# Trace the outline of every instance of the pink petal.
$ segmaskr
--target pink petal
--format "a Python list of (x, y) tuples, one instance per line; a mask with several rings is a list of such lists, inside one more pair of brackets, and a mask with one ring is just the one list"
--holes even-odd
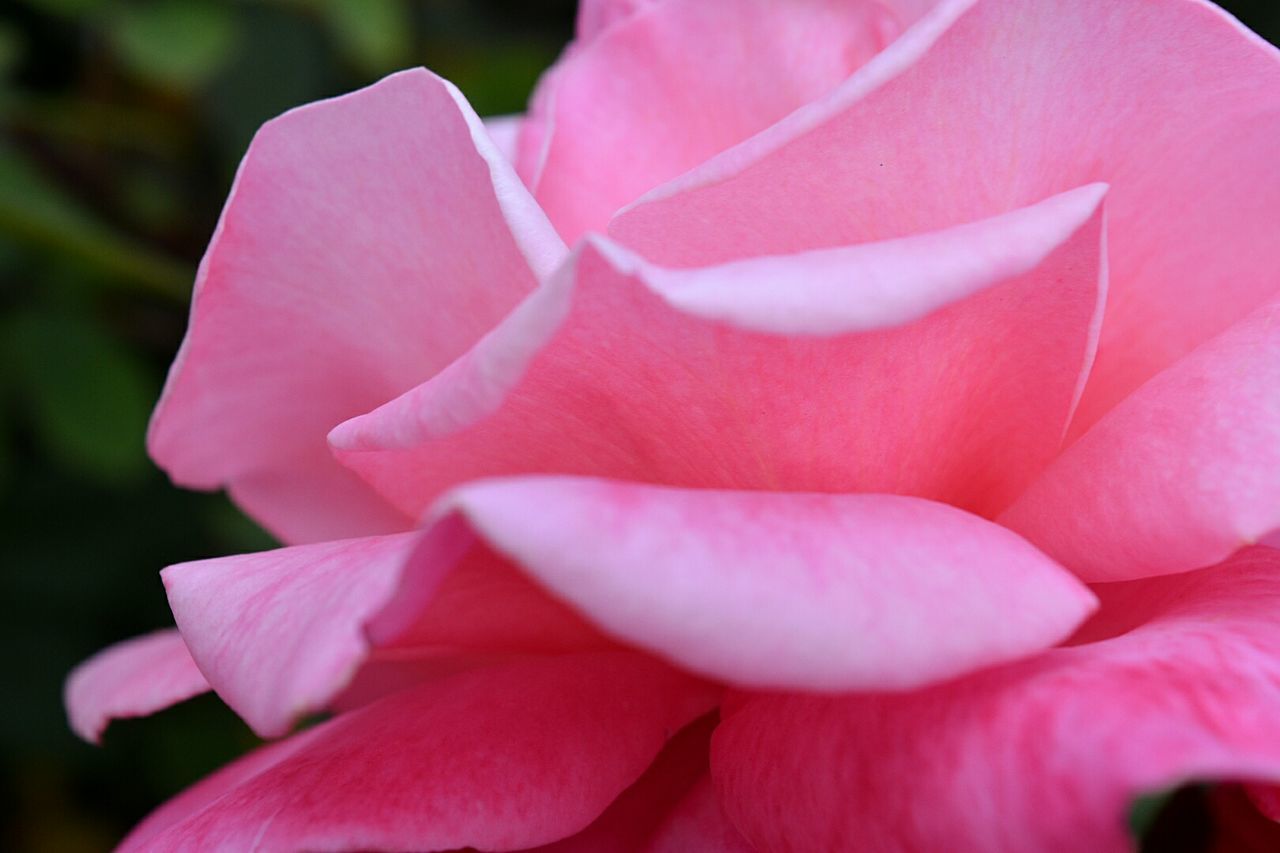
[(1147, 383), (1108, 414), (1055, 462), (1000, 519), (1083, 577), (1095, 581), (1120, 580), (1184, 571), (1218, 562), (1242, 546), (1261, 541), (1280, 526), (1280, 318), (1280, 301), (1260, 310)]
[(259, 734), (268, 737), (284, 734), (295, 718), (320, 709), (350, 681), (370, 650), (362, 624), (394, 597), (403, 570), (420, 537), (411, 533), (292, 547), (263, 553), (213, 559), (173, 566), (162, 573), (173, 613), (193, 655), (223, 700)]
[(683, 799), (645, 849), (645, 853), (750, 853), (755, 849), (748, 844), (723, 814), (715, 789), (709, 776), (704, 776)]
[(162, 630), (116, 644), (98, 653), (75, 668), (66, 681), (64, 700), (73, 730), (87, 741), (97, 743), (110, 720), (146, 716), (209, 690), (209, 685), (192, 659), (182, 638), (176, 630)]
[(507, 115), (488, 118), (484, 119), (484, 126), (493, 144), (505, 159), (510, 163), (514, 163), (516, 156), (518, 140), (524, 117), (520, 115)]
[(1280, 54), (1213, 5), (1199, 0), (947, 0), (829, 96), (644, 198), (613, 221), (609, 233), (659, 264), (698, 265), (740, 257), (882, 240), (990, 216), (1084, 183), (1104, 180), (1114, 187), (1108, 201), (1113, 292), (1094, 376), (1080, 414), (1081, 429), (1158, 370), (1248, 313), (1276, 290), (1280, 180), (1275, 154), (1280, 131)]
[(261, 751), (207, 779), (148, 818), (123, 844), (121, 850), (280, 850), (391, 849), (443, 850), (474, 846), (489, 850), (528, 847), (574, 834), (595, 819), (621, 791), (641, 776), (669, 734), (712, 707), (716, 692), (638, 655), (609, 654), (548, 659), (467, 673), (396, 694)]
[(356, 93), (299, 108), (263, 126), (247, 154), (197, 278), (191, 324), (152, 424), (149, 445), (154, 457), (180, 484), (201, 489), (228, 485), (234, 497), (287, 542), (301, 542), (407, 529), (411, 524), (330, 459), (323, 437), (332, 426), (426, 380), (472, 345), (559, 261), (564, 248), (456, 89), (423, 70), (402, 72)]
[(588, 230), (603, 228), (617, 208), (760, 130), (833, 88), (901, 31), (904, 21), (879, 2), (760, 2), (756, 0), (696, 0), (692, 2), (605, 2), (587, 3), (579, 17), (580, 38), (542, 82), (530, 108), (538, 143), (521, 144), (521, 172), (565, 239), (571, 243)]
[[(612, 646), (577, 614), (533, 584), (507, 562), (480, 544), (465, 525), (448, 519), (426, 532), (323, 543), (175, 565), (162, 572), (172, 610), (195, 658), (222, 699), (262, 737), (280, 736), (304, 715), (334, 707), (354, 707), (400, 687), (454, 669), (463, 669), (513, 653), (550, 653)], [(372, 641), (368, 633), (376, 619), (378, 628)]]
[(163, 573), (174, 614), (195, 657), (222, 698), (264, 737), (282, 734), (298, 716), (328, 707), (350, 707), (448, 667), (471, 667), (474, 656), (575, 651), (612, 645), (600, 632), (712, 677), (745, 685), (830, 690), (909, 687), (1038, 650), (1065, 638), (1094, 607), (1094, 597), (1072, 577), (1007, 530), (950, 507), (913, 498), (687, 491), (569, 478), (530, 478), (465, 486), (440, 505), (440, 518), (424, 533), (305, 546), (170, 567)]
[(343, 424), (329, 436), (336, 453), (406, 514), (416, 517), (449, 486), (483, 476), (522, 473), (583, 474), (695, 487), (906, 493), (941, 500), (984, 514), (1004, 507), (1055, 454), (1092, 354), (1105, 280), (1102, 258), (1102, 186), (1074, 191), (997, 219), (894, 242), (681, 271), (656, 268), (601, 239), (591, 238), (571, 263), (464, 357), (432, 380), (371, 413)]
[(1124, 816), (1133, 796), (1197, 779), (1280, 780), (1280, 552), (1257, 548), (1213, 569), (1173, 578), (1135, 582), (1102, 592), (1104, 621), (1136, 599), (1153, 608), (1150, 621), (1134, 630), (1093, 644), (1057, 649), (1032, 659), (912, 693), (839, 698), (765, 697), (740, 699), (712, 739), (712, 774), (730, 820), (760, 849), (828, 850), (832, 849), (984, 851), (1130, 851)]
[(578, 5), (576, 24), (576, 34), (579, 41), (590, 41), (602, 33), (607, 28), (623, 21), (657, 0), (582, 0)]
[(945, 505), (907, 497), (683, 490), (570, 478), (529, 478), (477, 484), (460, 489), (441, 506), (461, 513), (484, 542), (509, 557), (552, 594), (574, 606), (611, 635), (715, 680), (758, 687), (832, 691), (908, 688), (1036, 651), (1064, 639), (1095, 608), (1095, 598), (1066, 572), (1007, 530)]
[(691, 723), (673, 737), (640, 778), (618, 796), (590, 826), (575, 835), (536, 849), (536, 853), (600, 853), (604, 851), (644, 850), (646, 843), (680, 805), (685, 794), (701, 779), (707, 777), (710, 736), (719, 718), (713, 713)]

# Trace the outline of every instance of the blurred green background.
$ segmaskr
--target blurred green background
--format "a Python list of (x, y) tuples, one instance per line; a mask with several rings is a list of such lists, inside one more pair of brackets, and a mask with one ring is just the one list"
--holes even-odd
[[(81, 743), (67, 729), (61, 703), (61, 681), (74, 664), (108, 643), (171, 624), (157, 570), (174, 562), (268, 547), (271, 540), (219, 496), (178, 492), (147, 462), (142, 444), (146, 420), (184, 329), (190, 284), (240, 157), (258, 125), (289, 107), (356, 88), (400, 67), (423, 64), (456, 82), (482, 115), (520, 111), (540, 71), (551, 62), (572, 32), (573, 0), (134, 0), (0, 0), (0, 491), (0, 649), (0, 850), (94, 851), (107, 849), (152, 806), (254, 743), (246, 728), (213, 698), (201, 698), (145, 721), (117, 723), (99, 750)], [(1280, 40), (1280, 2), (1235, 0), (1224, 5), (1273, 42)]]

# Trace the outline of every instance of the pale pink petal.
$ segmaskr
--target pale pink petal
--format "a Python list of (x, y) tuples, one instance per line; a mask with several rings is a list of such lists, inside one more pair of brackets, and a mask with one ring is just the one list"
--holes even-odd
[(576, 22), (576, 35), (578, 40), (584, 42), (595, 38), (608, 28), (628, 18), (646, 6), (661, 0), (579, 0)]
[(1134, 796), (1201, 779), (1280, 781), (1280, 552), (1257, 548), (1208, 571), (1102, 589), (1104, 621), (1135, 599), (1155, 603), (1150, 621), (1134, 630), (1097, 643), (1057, 649), (1031, 659), (911, 693), (822, 698), (791, 695), (737, 700), (712, 739), (712, 773), (728, 816), (748, 840), (761, 849), (828, 850), (838, 849), (983, 851), (1130, 851), (1125, 815)]
[(692, 270), (659, 269), (600, 238), (591, 238), (572, 262), (472, 350), (437, 377), (391, 403), (337, 428), (329, 437), (336, 453), (406, 514), (416, 517), (449, 486), (483, 476), (519, 473), (570, 473), (697, 487), (905, 493), (943, 500), (986, 515), (1002, 509), (1055, 454), (1091, 358), (1106, 280), (1102, 244), (1102, 188), (1093, 185), (989, 221), (898, 241)]
[(519, 115), (507, 115), (492, 117), (484, 119), (484, 126), (496, 148), (508, 162), (512, 163), (516, 160), (517, 145), (521, 126), (525, 117)]
[(1114, 284), (1094, 377), (1080, 413), (1081, 429), (1152, 374), (1246, 314), (1276, 290), (1280, 250), (1274, 226), (1280, 219), (1280, 171), (1275, 153), (1280, 131), (1280, 53), (1211, 4), (1199, 0), (947, 0), (829, 96), (653, 193), (613, 221), (610, 233), (659, 264), (696, 265), (739, 257), (881, 240), (993, 215), (1087, 182), (1104, 181), (1113, 186), (1108, 205), (1113, 242), (1110, 257)]
[(369, 650), (362, 628), (365, 618), (381, 609), (395, 594), (400, 575), (420, 537), (411, 533), (292, 547), (258, 554), (219, 558), (172, 566), (162, 573), (173, 613), (193, 656), (223, 700), (263, 737), (283, 734), (295, 718), (320, 708), (351, 679)]
[[(299, 717), (331, 707), (351, 707), (420, 679), (513, 652), (557, 652), (611, 645), (578, 615), (534, 585), (507, 562), (478, 543), (466, 526), (446, 520), (426, 532), (321, 543), (176, 565), (162, 572), (172, 610), (195, 658), (222, 699), (262, 737), (281, 736)], [(377, 617), (379, 628), (373, 642), (365, 630)]]
[(826, 0), (798, 3), (787, 0), (672, 0), (665, 2), (606, 2), (587, 3), (579, 17), (580, 38), (543, 80), (531, 103), (532, 135), (521, 143), (521, 171), (564, 238), (572, 242), (588, 230), (601, 230), (619, 207), (767, 126), (836, 86), (900, 32), (905, 21), (884, 4), (870, 0)]
[(678, 805), (644, 850), (648, 853), (751, 853), (755, 848), (748, 844), (723, 814), (714, 786), (709, 776), (704, 776)]
[(514, 849), (549, 842), (581, 830), (600, 814), (618, 794), (642, 775), (670, 734), (712, 707), (717, 692), (646, 658), (616, 653), (546, 659), (465, 673), (396, 694), (332, 720), (224, 769), (154, 814), (123, 843), (121, 850), (446, 850), (472, 846), (488, 850)]
[(718, 715), (710, 714), (691, 723), (671, 738), (640, 779), (620, 794), (590, 826), (573, 836), (536, 849), (536, 853), (601, 853), (605, 851), (639, 851), (680, 805), (683, 797), (708, 771), (708, 754), (711, 734), (718, 720)]
[(1280, 303), (1272, 303), (1204, 345), (1136, 391), (1065, 452), (1000, 519), (1086, 579), (1096, 581), (1119, 580), (1184, 571), (1215, 563), (1243, 546), (1263, 540), (1280, 527)]
[(209, 690), (209, 685), (196, 665), (177, 630), (162, 630), (113, 645), (77, 666), (68, 677), (64, 692), (64, 700), (72, 729), (85, 740), (97, 743), (110, 720), (146, 716)]
[(811, 689), (906, 688), (1026, 654), (1064, 639), (1094, 607), (1094, 597), (1070, 575), (1006, 529), (942, 504), (894, 496), (688, 491), (570, 478), (497, 480), (461, 488), (439, 506), (440, 517), (423, 533), (313, 545), (174, 566), (163, 573), (171, 605), (196, 660), (224, 700), (262, 736), (279, 735), (305, 713), (367, 701), (419, 678), (512, 653), (552, 653), (607, 647), (613, 639), (651, 651), (701, 674), (743, 685)]
[(576, 478), (536, 477), (476, 484), (453, 493), (439, 509), (460, 512), (487, 545), (508, 556), (542, 586), (583, 613), (611, 635), (715, 680), (755, 687), (834, 691), (909, 688), (1040, 650), (1066, 638), (1097, 604), (1091, 592), (1027, 543), (999, 526), (945, 505), (908, 497), (682, 490)]
[(330, 459), (323, 437), (334, 425), (426, 380), (473, 344), (559, 261), (564, 248), (470, 108), (451, 85), (420, 69), (395, 75), (359, 92), (296, 109), (266, 124), (250, 146), (197, 277), (190, 328), (152, 422), (148, 447), (178, 484), (199, 488), (229, 487), (235, 498), (284, 541), (301, 542), (407, 529), (411, 524)]

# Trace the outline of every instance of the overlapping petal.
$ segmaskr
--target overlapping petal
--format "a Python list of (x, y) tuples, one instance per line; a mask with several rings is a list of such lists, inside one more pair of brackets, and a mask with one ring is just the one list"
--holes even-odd
[(349, 682), (370, 649), (363, 631), (364, 622), (394, 596), (401, 574), (419, 537), (411, 533), (283, 548), (269, 552), (212, 559), (173, 566), (162, 572), (173, 613), (193, 656), (223, 700), (262, 736), (281, 736), (296, 718), (324, 707), (332, 696)]
[(1141, 387), (1059, 457), (999, 521), (1026, 536), (1088, 581), (1113, 581), (1180, 572), (1216, 563), (1241, 547), (1262, 541), (1280, 527), (1280, 303), (1274, 302), (1201, 347)]
[[(221, 696), (262, 735), (279, 735), (304, 713), (329, 707), (363, 667), (376, 662), (383, 671), (358, 692), (374, 696), (386, 691), (375, 683), (388, 677), (394, 687), (450, 664), (440, 652), (547, 653), (609, 646), (605, 635), (664, 657), (694, 672), (741, 685), (827, 690), (907, 688), (1034, 652), (1065, 638), (1092, 611), (1096, 600), (1071, 575), (1005, 529), (945, 505), (897, 496), (772, 494), (676, 490), (574, 478), (529, 478), (476, 484), (460, 489), (440, 504), (438, 519), (426, 532), (310, 546), (175, 566), (165, 571), (171, 606), (196, 658)], [(377, 659), (374, 650), (398, 650), (398, 658)]]
[(64, 701), (73, 730), (84, 739), (96, 743), (112, 719), (145, 716), (209, 690), (209, 685), (193, 660), (181, 636), (175, 630), (162, 630), (119, 643), (101, 651), (80, 665), (67, 678)]
[(1092, 356), (1105, 285), (1102, 187), (1091, 185), (989, 221), (899, 241), (690, 270), (659, 269), (603, 240), (589, 240), (572, 262), (457, 363), (424, 385), (336, 429), (329, 437), (338, 455), (407, 515), (418, 515), (448, 487), (482, 476), (522, 473), (569, 473), (698, 487), (903, 493), (944, 500), (985, 515), (1003, 508), (1056, 452)]
[(1047, 851), (1129, 851), (1125, 814), (1134, 796), (1196, 779), (1280, 779), (1280, 671), (1280, 552), (1260, 547), (1206, 571), (1103, 588), (1100, 621), (1114, 630), (1143, 607), (1142, 624), (1093, 643), (1058, 649), (1033, 659), (912, 693), (829, 699), (793, 696), (746, 698), (735, 703), (713, 739), (712, 772), (729, 816), (748, 840), (769, 851), (857, 848), (862, 850)]
[(469, 847), (492, 850), (527, 848), (571, 835), (599, 816), (617, 795), (642, 775), (671, 733), (714, 706), (717, 691), (646, 658), (625, 652), (535, 660), (468, 672), (400, 692), (254, 753), (198, 784), (146, 819), (122, 845), (122, 851), (395, 849), (446, 850)]
[(836, 86), (900, 32), (920, 3), (865, 0), (798, 2), (791, 0), (663, 0), (659, 2), (606, 2), (587, 3), (579, 15), (579, 39), (544, 78), (533, 99), (527, 138), (521, 142), (520, 171), (563, 236), (571, 242), (589, 230), (603, 228), (617, 208), (762, 129)]
[(197, 278), (191, 325), (150, 428), (149, 446), (155, 459), (182, 485), (206, 489), (226, 485), (241, 505), (287, 542), (300, 542), (407, 529), (411, 524), (330, 459), (323, 437), (334, 425), (418, 384), (466, 350), (559, 262), (564, 248), (470, 108), (451, 85), (422, 70), (399, 73), (357, 93), (295, 109), (264, 126), (249, 149)]
[(1108, 181), (1113, 291), (1094, 377), (1080, 413), (1080, 431), (1145, 379), (1254, 309), (1275, 291), (1280, 244), (1273, 236), (1280, 213), (1280, 166), (1274, 144), (1280, 136), (1280, 53), (1211, 4), (1200, 0), (947, 0), (830, 95), (641, 200), (611, 223), (610, 234), (659, 263), (691, 266), (740, 257), (886, 239), (989, 216), (1090, 181)]
[(1066, 637), (1093, 609), (1096, 601), (1087, 589), (1025, 542), (996, 525), (948, 506), (913, 498), (877, 495), (814, 495), (672, 489), (572, 478), (531, 478), (472, 485), (446, 500), (491, 547), (505, 554), (559, 598), (569, 602), (612, 635), (716, 680), (742, 685), (818, 690), (908, 688), (1037, 651)]

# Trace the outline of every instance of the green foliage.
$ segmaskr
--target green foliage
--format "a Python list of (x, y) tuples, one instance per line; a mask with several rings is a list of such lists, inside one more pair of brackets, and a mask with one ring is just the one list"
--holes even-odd
[(146, 2), (125, 4), (112, 14), (109, 32), (112, 43), (121, 60), (129, 70), (157, 86), (190, 90), (202, 84), (223, 67), (231, 56), (237, 36), (236, 19), (231, 5), (215, 0), (153, 0)]
[(87, 477), (113, 482), (137, 477), (146, 464), (142, 441), (149, 411), (157, 391), (146, 365), (89, 316), (73, 312), (30, 309), (5, 318), (0, 330), (3, 334), (4, 354), (13, 381), (33, 430), (52, 459)]

